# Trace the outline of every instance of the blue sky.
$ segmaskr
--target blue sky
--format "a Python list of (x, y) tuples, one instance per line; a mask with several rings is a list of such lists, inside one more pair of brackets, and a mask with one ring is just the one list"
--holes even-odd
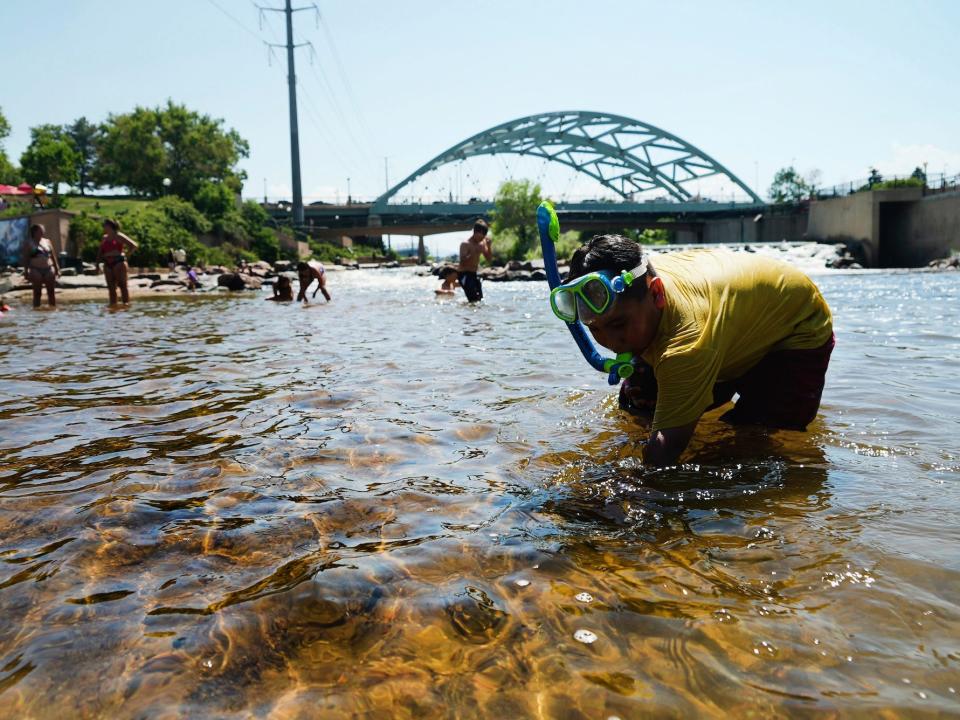
[[(330, 0), (318, 2), (322, 15), (319, 28), (311, 11), (296, 14), (296, 38), (314, 43), (314, 64), (306, 47), (297, 52), (304, 198), (345, 199), (348, 176), (353, 197), (371, 198), (384, 189), (384, 157), (393, 182), (450, 146), (479, 131), (517, 117), (550, 110), (581, 109), (623, 114), (668, 130), (707, 152), (764, 195), (775, 169), (793, 163), (803, 174), (818, 171), (823, 185), (865, 177), (871, 165), (886, 173), (906, 173), (926, 161), (930, 173), (960, 173), (960, 111), (955, 34), (960, 24), (960, 2), (938, 2), (562, 2), (477, 2)], [(41, 3), (3, 1), (0, 11), (6, 71), (0, 84), (0, 106), (13, 127), (5, 150), (16, 161), (29, 140), (29, 127), (44, 122), (67, 123), (82, 115), (97, 121), (140, 105), (158, 105), (169, 98), (221, 119), (251, 143), (244, 196), (260, 196), (289, 197), (290, 171), (285, 55), (278, 50), (269, 63), (264, 41), (282, 41), (282, 13), (267, 13), (262, 26), (253, 0), (51, 0)], [(501, 180), (489, 165), (472, 173), (467, 187), (450, 172), (447, 183), (467, 196), (487, 192)], [(548, 195), (564, 178), (545, 176)], [(263, 5), (281, 6), (283, 0), (263, 0)]]

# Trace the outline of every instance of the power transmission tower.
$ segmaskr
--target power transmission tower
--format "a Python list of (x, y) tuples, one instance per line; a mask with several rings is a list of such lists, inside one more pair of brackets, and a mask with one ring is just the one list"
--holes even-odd
[(312, 43), (308, 42), (297, 44), (293, 43), (293, 24), (292, 17), (294, 12), (313, 9), (319, 18), (319, 9), (316, 4), (295, 8), (291, 8), (291, 0), (285, 0), (285, 9), (258, 6), (262, 17), (262, 12), (281, 12), (285, 13), (286, 29), (286, 45), (266, 43), (268, 47), (286, 48), (288, 71), (289, 110), (290, 123), (293, 209), (293, 224), (295, 228), (304, 226), (304, 210), (302, 196), (299, 143), (294, 48), (308, 45), (313, 53)]

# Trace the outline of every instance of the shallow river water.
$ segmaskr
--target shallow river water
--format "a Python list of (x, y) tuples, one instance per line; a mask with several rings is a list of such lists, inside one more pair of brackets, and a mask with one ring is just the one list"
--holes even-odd
[(837, 340), (820, 415), (807, 433), (734, 431), (708, 415), (680, 468), (647, 471), (638, 464), (639, 427), (620, 414), (604, 378), (587, 367), (545, 303), (545, 284), (487, 284), (481, 306), (434, 298), (437, 281), (401, 271), (330, 273), (333, 304), (303, 307), (262, 302), (262, 295), (141, 300), (126, 311), (110, 312), (99, 302), (64, 303), (56, 313), (18, 307), (0, 322), (0, 717), (563, 718), (853, 715), (890, 717), (960, 715), (960, 274), (829, 272), (815, 277), (834, 311)]

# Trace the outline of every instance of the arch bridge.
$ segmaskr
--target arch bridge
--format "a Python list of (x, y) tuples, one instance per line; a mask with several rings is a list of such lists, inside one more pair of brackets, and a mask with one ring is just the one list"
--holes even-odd
[(560, 111), (523, 117), (483, 131), (442, 152), (389, 189), (374, 202), (371, 214), (385, 213), (392, 197), (419, 178), (447, 164), (482, 155), (517, 154), (559, 163), (590, 177), (628, 202), (648, 191), (661, 191), (674, 202), (687, 203), (698, 200), (698, 193), (692, 191), (701, 180), (719, 176), (741, 191), (755, 204), (763, 203), (753, 190), (721, 164), (691, 144), (660, 128), (623, 116), (586, 111)]
[[(442, 152), (403, 179), (370, 204), (340, 206), (319, 204), (305, 207), (305, 216), (311, 233), (319, 237), (403, 235), (426, 235), (468, 229), (476, 217), (488, 215), (494, 206), (489, 202), (456, 203), (452, 202), (414, 203), (392, 202), (402, 190), (424, 176), (448, 164), (483, 155), (517, 154), (560, 164), (590, 177), (623, 199), (556, 204), (565, 227), (583, 229), (659, 227), (667, 219), (672, 229), (686, 229), (702, 237), (705, 223), (758, 217), (766, 205), (748, 185), (709, 155), (684, 140), (664, 130), (632, 118), (612, 114), (586, 111), (559, 111), (527, 116), (487, 129)], [(699, 183), (709, 178), (735, 190), (748, 199), (744, 202), (719, 202), (699, 196)], [(279, 208), (274, 215), (286, 215)]]

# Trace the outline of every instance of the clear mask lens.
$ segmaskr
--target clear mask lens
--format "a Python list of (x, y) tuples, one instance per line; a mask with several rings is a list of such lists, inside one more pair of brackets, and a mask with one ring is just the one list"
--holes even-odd
[(554, 295), (554, 301), (556, 310), (566, 318), (575, 319), (577, 311), (577, 304), (575, 294), (572, 292), (562, 290)]
[[(605, 284), (600, 279), (591, 279), (584, 284), (581, 288), (581, 292), (586, 299), (588, 304), (592, 305), (594, 314), (602, 313), (605, 310), (610, 298), (610, 294)], [(581, 307), (585, 303), (580, 303)]]
[(577, 305), (578, 319), (584, 324), (588, 326), (598, 318), (605, 314), (615, 305), (617, 296), (613, 295), (607, 303), (602, 302), (596, 305), (601, 308), (599, 312), (595, 312), (582, 297), (577, 297)]

